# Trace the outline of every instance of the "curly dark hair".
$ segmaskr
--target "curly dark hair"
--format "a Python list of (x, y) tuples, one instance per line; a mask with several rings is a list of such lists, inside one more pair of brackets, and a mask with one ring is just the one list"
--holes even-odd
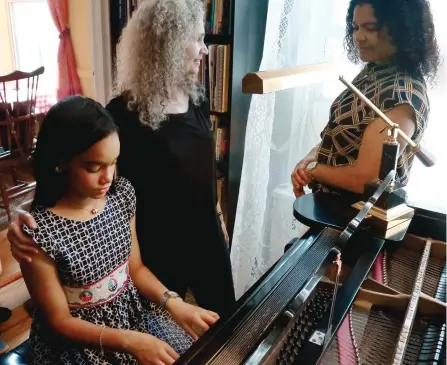
[(395, 59), (396, 66), (401, 70), (412, 73), (417, 71), (421, 72), (425, 79), (430, 82), (435, 81), (441, 61), (437, 40), (435, 34), (435, 29), (429, 3), (427, 0), (351, 0), (349, 6), (346, 18), (346, 34), (344, 43), (349, 60), (358, 64), (360, 60), (358, 50), (354, 42), (352, 24), (353, 20), (354, 10), (357, 5), (361, 5), (368, 4), (372, 6), (376, 18), (380, 26), (387, 28), (393, 44), (396, 48), (397, 52)]

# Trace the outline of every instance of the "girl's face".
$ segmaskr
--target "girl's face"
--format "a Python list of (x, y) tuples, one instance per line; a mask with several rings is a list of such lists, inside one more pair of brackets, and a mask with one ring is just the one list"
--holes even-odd
[(208, 50), (204, 42), (204, 38), (205, 34), (204, 29), (204, 24), (203, 20), (197, 22), (194, 37), (190, 43), (187, 46), (185, 50), (185, 67), (187, 75), (195, 75), (199, 72), (201, 60), (208, 54)]
[(69, 183), (68, 190), (70, 194), (76, 195), (80, 198), (88, 198), (99, 199), (105, 196), (111, 185), (115, 174), (116, 164), (120, 151), (120, 141), (117, 133), (113, 133), (100, 141), (82, 153), (74, 157), (67, 166), (66, 171)]

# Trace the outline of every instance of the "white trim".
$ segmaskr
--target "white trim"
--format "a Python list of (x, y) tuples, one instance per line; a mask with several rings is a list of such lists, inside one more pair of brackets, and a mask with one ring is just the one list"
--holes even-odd
[(110, 31), (109, 0), (89, 0), (89, 24), (90, 32), (91, 65), (93, 98), (105, 106), (112, 96), (112, 69), (111, 50), (110, 39), (111, 41)]

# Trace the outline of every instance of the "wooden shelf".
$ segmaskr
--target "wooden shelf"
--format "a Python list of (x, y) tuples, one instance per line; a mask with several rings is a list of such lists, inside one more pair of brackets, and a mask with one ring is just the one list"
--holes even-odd
[(331, 63), (320, 63), (322, 64), (300, 66), (294, 67), (248, 73), (242, 80), (242, 92), (248, 94), (263, 94), (275, 92), (315, 83), (322, 82), (329, 79), (336, 79), (337, 69), (335, 65)]
[(208, 44), (219, 44), (221, 45), (232, 44), (232, 36), (228, 34), (206, 34), (205, 37), (205, 43)]

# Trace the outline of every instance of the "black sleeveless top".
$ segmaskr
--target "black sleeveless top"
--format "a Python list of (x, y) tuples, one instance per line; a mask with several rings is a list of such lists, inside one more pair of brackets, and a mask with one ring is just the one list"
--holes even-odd
[(137, 112), (128, 111), (124, 95), (111, 100), (107, 107), (118, 126), (121, 144), (121, 150), (118, 162), (118, 174), (127, 178), (135, 188), (137, 200), (136, 217), (137, 231), (143, 262), (155, 272), (159, 266), (169, 266), (168, 262), (180, 264), (186, 249), (190, 258), (191, 251), (196, 251), (199, 258), (202, 245), (226, 245), (216, 208), (217, 201), (216, 188), (216, 166), (213, 136), (210, 130), (210, 123), (208, 103), (204, 102), (197, 106), (190, 101), (187, 113), (169, 115), (168, 119), (163, 121), (159, 129), (154, 131), (150, 127), (141, 125)]

